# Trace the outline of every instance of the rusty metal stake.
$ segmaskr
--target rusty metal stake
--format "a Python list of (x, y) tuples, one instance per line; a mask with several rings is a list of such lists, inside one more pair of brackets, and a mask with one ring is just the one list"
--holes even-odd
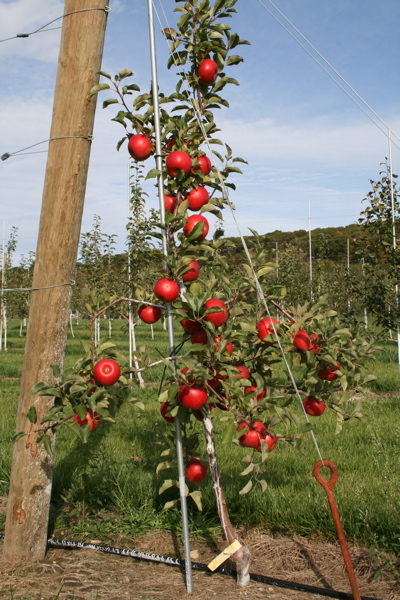
[[(339, 542), (354, 600), (361, 600), (361, 596), (359, 590), (354, 570), (350, 556), (347, 543), (341, 522), (339, 513), (333, 491), (338, 478), (338, 470), (335, 464), (325, 459), (323, 462), (319, 461), (314, 465), (313, 474), (316, 479), (321, 485), (326, 492), (331, 511)], [(322, 467), (330, 468), (331, 476), (328, 482), (321, 474), (320, 471)]]

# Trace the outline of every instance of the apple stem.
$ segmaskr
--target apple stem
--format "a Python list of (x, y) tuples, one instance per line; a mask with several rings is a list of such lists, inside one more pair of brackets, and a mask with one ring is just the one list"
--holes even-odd
[[(230, 544), (238, 539), (231, 523), (221, 482), (216, 453), (212, 421), (208, 415), (203, 421), (206, 440), (206, 444), (214, 492), (216, 499), (219, 516), (226, 540)], [(246, 546), (242, 546), (232, 557), (236, 564), (237, 576), (237, 584), (241, 587), (246, 586), (250, 579), (249, 575), (250, 561), (250, 551)]]

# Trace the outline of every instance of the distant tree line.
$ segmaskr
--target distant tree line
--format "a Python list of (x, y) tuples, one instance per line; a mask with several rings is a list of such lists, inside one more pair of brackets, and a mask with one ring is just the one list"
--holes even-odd
[[(400, 223), (397, 186), (391, 181), (388, 166), (386, 165), (379, 182), (371, 181), (371, 190), (364, 200), (368, 205), (361, 213), (359, 223), (341, 227), (320, 228), (312, 230), (312, 273), (310, 273), (309, 234), (305, 229), (289, 232), (275, 231), (258, 237), (257, 245), (263, 247), (263, 256), (266, 263), (276, 263), (276, 269), (269, 276), (270, 284), (286, 288), (285, 302), (288, 306), (300, 304), (327, 294), (332, 305), (353, 321), (369, 315), (386, 328), (396, 329), (400, 316), (396, 291), (398, 283), (398, 246), (396, 230)], [(153, 212), (147, 216), (144, 207), (144, 194), (140, 184), (141, 179), (140, 166), (135, 165), (131, 181), (131, 210), (127, 226), (127, 251), (120, 254), (115, 253), (115, 236), (101, 232), (101, 218), (95, 215), (91, 232), (82, 234), (72, 299), (72, 311), (88, 318), (94, 303), (98, 306), (113, 297), (133, 295), (140, 299), (151, 297), (153, 281), (160, 264), (160, 258), (157, 239), (152, 236), (157, 229), (157, 215)], [(22, 257), (18, 266), (12, 267), (12, 256), (17, 244), (17, 228), (13, 228), (1, 262), (3, 288), (30, 288), (34, 263), (34, 253)], [(29, 292), (16, 291), (2, 294), (2, 328), (6, 319), (17, 318), (25, 320), (29, 310)], [(230, 237), (224, 245), (224, 258), (228, 261), (233, 272), (241, 273), (246, 258), (239, 238)], [(210, 257), (210, 269), (218, 257)], [(201, 273), (207, 278), (207, 263)], [(392, 203), (395, 210), (393, 220)], [(115, 312), (114, 317), (123, 315)], [(246, 236), (249, 242), (253, 236)]]

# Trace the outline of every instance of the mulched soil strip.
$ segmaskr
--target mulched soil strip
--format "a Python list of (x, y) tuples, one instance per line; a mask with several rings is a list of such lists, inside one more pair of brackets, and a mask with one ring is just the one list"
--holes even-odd
[[(185, 567), (185, 562), (180, 559), (141, 552), (113, 547), (67, 540), (49, 538), (48, 545), (74, 548), (91, 549), (107, 553), (115, 554), (145, 560), (167, 564), (173, 566)], [(354, 600), (353, 594), (333, 590), (329, 590), (312, 586), (250, 573), (250, 578), (255, 581), (277, 587), (310, 593), (340, 600)], [(225, 567), (220, 567), (214, 572), (231, 576), (236, 576), (236, 570)], [(209, 571), (208, 566), (202, 563), (192, 562), (192, 568), (201, 571)], [(378, 599), (365, 596), (361, 596), (361, 600), (376, 600)], [(0, 534), (0, 539), (5, 536)]]

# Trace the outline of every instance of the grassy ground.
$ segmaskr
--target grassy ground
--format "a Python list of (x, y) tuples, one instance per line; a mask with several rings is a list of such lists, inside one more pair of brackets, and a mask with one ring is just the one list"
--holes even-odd
[[(180, 514), (178, 510), (162, 511), (165, 501), (176, 496), (176, 489), (159, 496), (158, 491), (163, 479), (177, 476), (167, 471), (157, 478), (154, 472), (160, 459), (164, 436), (172, 429), (158, 414), (157, 388), (162, 372), (161, 366), (144, 375), (147, 382), (156, 384), (136, 394), (146, 406), (144, 413), (126, 405), (115, 426), (104, 423), (92, 434), (93, 443), (83, 446), (65, 430), (58, 435), (50, 534), (108, 541), (116, 534), (134, 536), (153, 529), (180, 530)], [(336, 463), (339, 469), (339, 479), (335, 489), (342, 520), (348, 538), (364, 545), (399, 552), (400, 548), (400, 383), (398, 374), (396, 344), (387, 342), (370, 369), (378, 376), (378, 381), (371, 384), (371, 393), (363, 412), (365, 419), (347, 424), (339, 436), (334, 435), (334, 416), (329, 414), (319, 420), (316, 435), (323, 457)], [(268, 458), (267, 490), (263, 495), (258, 489), (245, 496), (237, 495), (244, 482), (238, 474), (244, 469), (240, 459), (246, 454), (245, 449), (221, 443), (223, 424), (217, 424), (217, 448), (228, 506), (235, 525), (260, 527), (275, 532), (336, 538), (324, 491), (312, 476), (312, 468), (318, 457), (310, 438), (305, 439), (301, 454), (282, 442)], [(9, 334), (9, 351), (0, 353), (0, 439), (0, 495), (7, 495), (14, 427), (22, 365), (23, 338), (19, 338), (19, 324), (12, 321)], [(204, 536), (219, 529), (211, 486), (207, 477), (201, 485), (210, 498), (201, 513), (189, 502), (191, 532)], [(137, 328), (138, 343), (151, 343), (165, 354), (167, 345), (166, 335), (159, 324), (155, 329), (156, 342), (151, 342), (149, 327), (142, 325)], [(74, 328), (75, 337), (69, 336), (66, 355), (66, 365), (74, 364), (80, 352), (79, 340), (87, 335), (83, 322)], [(122, 321), (114, 322), (113, 339), (123, 351), (128, 352), (127, 335)]]

